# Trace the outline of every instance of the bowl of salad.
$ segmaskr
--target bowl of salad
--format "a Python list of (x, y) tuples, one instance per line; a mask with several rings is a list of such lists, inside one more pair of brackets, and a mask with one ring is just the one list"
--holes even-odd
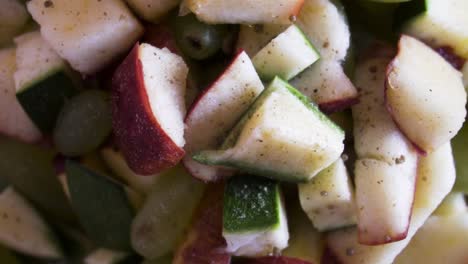
[(464, 0), (125, 0), (0, 0), (0, 263), (167, 264), (345, 264), (468, 263), (468, 213), (465, 195), (468, 191), (468, 125), (465, 125), (468, 79), (468, 2)]

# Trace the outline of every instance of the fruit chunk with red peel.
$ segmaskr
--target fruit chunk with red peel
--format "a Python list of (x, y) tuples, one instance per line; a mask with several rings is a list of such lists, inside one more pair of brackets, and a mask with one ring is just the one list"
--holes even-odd
[(153, 46), (161, 49), (168, 48), (172, 52), (180, 55), (180, 52), (178, 48), (176, 43), (174, 34), (167, 22), (162, 22), (158, 24), (151, 24), (147, 25), (145, 29), (145, 33), (142, 38), (142, 42), (147, 43)]
[(358, 210), (359, 243), (366, 245), (378, 245), (401, 240), (407, 236), (408, 229), (410, 222), (411, 211), (414, 198), (416, 176), (417, 172), (417, 157), (415, 156), (408, 156), (400, 164), (390, 165), (387, 162), (373, 159), (359, 159), (356, 163), (355, 169), (356, 199)]
[(449, 46), (441, 46), (443, 47), (438, 47), (434, 49), (434, 50), (448, 62), (456, 69), (461, 71), (464, 65), (466, 60), (456, 54), (455, 53), (453, 49)]
[(143, 33), (143, 28), (122, 0), (107, 0), (93, 1), (89, 0), (77, 1), (50, 1), (51, 5), (42, 0), (32, 0), (27, 3), (28, 10), (36, 22), (40, 25), (41, 33), (59, 55), (70, 63), (73, 68), (82, 73), (87, 74), (95, 73), (111, 63), (117, 58), (126, 53)]
[[(305, 34), (320, 54), (321, 59), (305, 70), (295, 78), (291, 80), (291, 84), (296, 87), (305, 95), (320, 106), (321, 110), (328, 113), (339, 111), (352, 105), (357, 102), (357, 91), (353, 84), (344, 72), (343, 65), (348, 58), (350, 50), (350, 34), (345, 15), (337, 5), (327, 0), (305, 0), (304, 5), (297, 19), (297, 25), (303, 30)], [(245, 25), (241, 26), (237, 43), (237, 48), (242, 48), (252, 57), (280, 33), (287, 28), (283, 25), (264, 24), (251, 27)]]
[(187, 153), (183, 161), (185, 166), (193, 176), (204, 181), (213, 181), (232, 174), (232, 170), (200, 164), (192, 159), (191, 154), (201, 150), (218, 148), (220, 141), (226, 137), (230, 130), (262, 91), (264, 87), (248, 55), (244, 52), (240, 52), (235, 58), (230, 65), (221, 75), (194, 103), (185, 120), (186, 127), (185, 134), (186, 143), (185, 150)]
[(314, 64), (291, 81), (292, 85), (296, 87), (313, 101), (317, 103), (324, 112), (334, 112), (344, 109), (357, 102), (357, 91), (354, 86), (345, 73), (342, 65), (347, 58), (350, 51), (350, 32), (344, 14), (337, 5), (327, 0), (306, 0), (297, 21), (298, 26), (300, 26), (313, 45), (317, 48), (321, 56), (321, 60)]
[(445, 197), (449, 193), (453, 186), (456, 174), (450, 144), (447, 143), (435, 151), (422, 158), (419, 162), (415, 197), (411, 219), (407, 237), (400, 241), (383, 245), (371, 246), (363, 245), (358, 242), (358, 232), (357, 228), (351, 228), (339, 230), (332, 232), (327, 235), (327, 244), (332, 256), (335, 256), (338, 263), (345, 264), (385, 264), (392, 263), (397, 256), (408, 244), (416, 232), (424, 223)]
[(184, 129), (183, 119), (185, 115), (185, 105), (184, 98), (188, 69), (183, 60), (179, 56), (172, 53), (167, 48), (159, 49), (146, 44), (137, 44), (114, 74), (113, 83), (113, 124), (116, 140), (130, 168), (136, 173), (145, 175), (153, 174), (174, 166), (181, 160), (185, 153), (183, 149), (185, 142), (183, 137)]
[(248, 258), (237, 261), (236, 263), (243, 264), (315, 264), (308, 261), (300, 259), (287, 257), (283, 256), (268, 256), (266, 257), (252, 258)]
[(222, 235), (222, 225), (224, 183), (209, 184), (193, 218), (194, 220), (186, 238), (184, 242), (180, 245), (176, 251), (173, 264), (203, 264), (207, 263), (218, 264), (229, 264), (231, 261), (231, 257), (225, 250), (227, 245)]
[(304, 5), (297, 19), (297, 25), (303, 30), (305, 34), (310, 40), (314, 47), (318, 49), (322, 59), (327, 60), (344, 61), (350, 50), (351, 35), (349, 29), (346, 16), (339, 4), (332, 0), (305, 0)]
[(431, 152), (452, 139), (457, 133), (463, 124), (466, 114), (466, 94), (462, 79), (462, 75), (433, 50), (421, 42), (411, 37), (404, 35), (399, 39), (398, 54), (388, 66), (387, 71), (385, 96), (388, 109), (398, 126), (411, 142), (424, 152)]
[(320, 60), (300, 74), (290, 82), (291, 84), (319, 105), (321, 110), (327, 113), (339, 111), (357, 103), (357, 91), (351, 81), (346, 75), (340, 62), (334, 61), (329, 61), (325, 60)]
[(0, 133), (4, 134), (8, 136), (14, 137), (26, 142), (37, 142), (41, 137), (41, 133), (26, 113), (16, 97), (14, 74), (16, 68), (15, 53), (15, 48), (9, 48), (0, 50), (0, 87), (2, 87), (2, 94), (0, 97)]
[(193, 155), (194, 160), (204, 164), (230, 167), (255, 175), (292, 182), (305, 182), (311, 179), (319, 172), (330, 165), (339, 158), (343, 150), (344, 132), (321, 112), (307, 98), (286, 82), (276, 77), (249, 108), (224, 141), (220, 149), (216, 150), (204, 150)]
[(210, 1), (202, 0), (186, 0), (185, 5), (202, 21), (215, 24), (290, 24), (292, 21), (299, 13), (303, 4), (304, 0), (289, 0), (267, 1), (233, 0), (214, 0)]
[(368, 245), (383, 244), (403, 239), (406, 235), (409, 224), (417, 171), (417, 155), (410, 144), (395, 124), (386, 109), (384, 99), (384, 85), (386, 68), (391, 59), (391, 48), (384, 46), (375, 46), (368, 52), (376, 54), (372, 57), (366, 57), (358, 64), (355, 74), (355, 83), (360, 89), (360, 102), (352, 107), (354, 130), (355, 149), (358, 157), (355, 167), (356, 201), (358, 210), (359, 243)]
[(468, 22), (468, 18), (465, 13), (468, 7), (468, 2), (464, 0), (426, 0), (424, 1), (412, 1), (401, 6), (401, 10), (410, 9), (416, 7), (423, 12), (407, 21), (403, 26), (403, 32), (416, 37), (426, 42), (435, 47), (444, 46), (449, 46), (454, 49), (457, 54), (468, 59), (468, 28), (465, 26)]
[[(352, 107), (354, 131), (355, 149), (359, 158), (371, 158), (383, 161), (394, 165), (401, 156), (415, 155), (414, 151), (411, 145), (392, 120), (391, 116), (388, 112), (385, 105), (384, 92), (385, 72), (392, 55), (386, 54), (383, 51), (373, 57), (369, 57), (358, 63), (355, 73), (355, 83), (360, 89), (359, 103)], [(386, 47), (376, 47), (368, 52), (375, 53), (377, 48), (381, 50)]]

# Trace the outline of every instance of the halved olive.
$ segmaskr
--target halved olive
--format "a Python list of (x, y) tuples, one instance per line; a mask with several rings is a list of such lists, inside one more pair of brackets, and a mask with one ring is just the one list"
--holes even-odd
[(191, 14), (184, 16), (179, 16), (175, 18), (175, 27), (176, 41), (182, 51), (191, 58), (201, 60), (208, 58), (216, 54), (221, 49), (224, 35), (225, 35), (226, 27), (222, 25), (208, 25), (198, 20), (193, 14)]

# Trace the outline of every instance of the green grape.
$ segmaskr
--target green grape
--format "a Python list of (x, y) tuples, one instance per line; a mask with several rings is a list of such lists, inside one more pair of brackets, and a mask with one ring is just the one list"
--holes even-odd
[(99, 90), (88, 90), (71, 99), (63, 108), (58, 118), (53, 137), (55, 145), (59, 152), (67, 156), (77, 156), (88, 153), (99, 147), (109, 135), (112, 129), (111, 111), (110, 104), (110, 99), (107, 93)]

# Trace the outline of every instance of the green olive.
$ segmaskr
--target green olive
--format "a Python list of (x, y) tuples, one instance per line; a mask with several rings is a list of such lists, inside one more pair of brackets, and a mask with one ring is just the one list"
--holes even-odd
[(72, 98), (69, 102), (67, 102), (61, 111), (54, 130), (53, 139), (57, 150), (66, 156), (77, 156), (88, 153), (99, 147), (105, 141), (112, 129), (110, 98), (106, 92), (97, 90), (88, 90)]
[(206, 59), (214, 55), (220, 51), (225, 33), (225, 26), (219, 25), (209, 25), (201, 22), (192, 14), (184, 16), (179, 16), (175, 18), (175, 27), (176, 41), (183, 53), (189, 57), (194, 59), (201, 60)]

